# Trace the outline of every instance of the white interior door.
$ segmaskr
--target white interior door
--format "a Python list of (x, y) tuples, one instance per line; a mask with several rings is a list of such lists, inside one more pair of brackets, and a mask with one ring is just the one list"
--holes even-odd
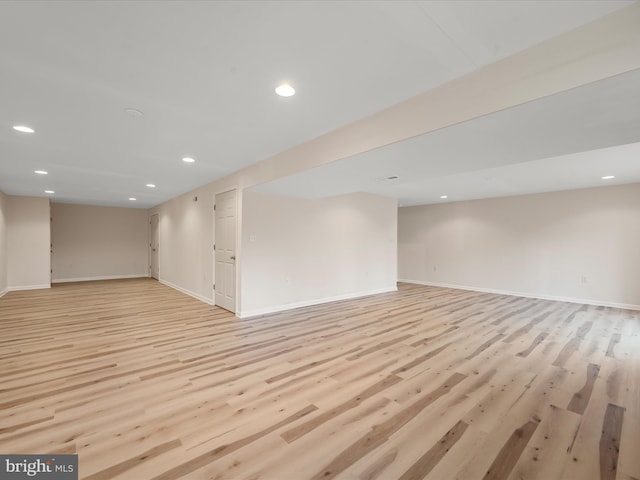
[(158, 242), (159, 214), (153, 214), (150, 219), (150, 274), (152, 278), (159, 279), (159, 240)]
[(236, 191), (232, 190), (215, 196), (215, 294), (215, 304), (223, 308), (235, 313), (236, 305), (235, 295), (236, 281)]

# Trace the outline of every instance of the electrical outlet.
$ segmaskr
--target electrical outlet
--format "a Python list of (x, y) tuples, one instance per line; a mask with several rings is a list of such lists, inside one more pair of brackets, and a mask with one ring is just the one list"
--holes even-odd
[(584, 284), (588, 283), (587, 281), (587, 277), (585, 276), (581, 276), (581, 283)]
[(436, 265), (433, 266), (433, 271), (438, 271), (438, 268), (440, 268)]

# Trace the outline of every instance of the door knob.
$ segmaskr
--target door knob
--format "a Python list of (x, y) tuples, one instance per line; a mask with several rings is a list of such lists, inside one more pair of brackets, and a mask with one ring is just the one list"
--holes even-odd
[(235, 256), (231, 256), (230, 258), (231, 260), (235, 260), (237, 258)]

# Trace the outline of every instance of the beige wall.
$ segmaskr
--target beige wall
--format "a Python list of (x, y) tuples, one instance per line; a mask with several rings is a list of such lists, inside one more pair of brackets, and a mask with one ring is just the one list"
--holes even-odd
[(4, 295), (8, 290), (7, 275), (7, 212), (8, 208), (7, 203), (7, 196), (0, 190), (0, 296)]
[(7, 282), (9, 290), (16, 290), (36, 288), (48, 288), (50, 284), (50, 206), (48, 198), (17, 196), (6, 196), (7, 212)]
[(53, 203), (51, 207), (52, 221), (51, 231), (53, 250), (51, 262), (53, 282), (148, 276), (148, 212), (142, 209), (105, 207)]
[(640, 184), (627, 185), (436, 205), (400, 208), (399, 213), (398, 234), (399, 280), (528, 295), (536, 297), (564, 299), (606, 305), (640, 307)]
[(306, 200), (245, 191), (243, 200), (242, 251), (241, 273), (242, 277), (241, 316), (249, 316), (317, 303), (392, 290), (396, 290), (396, 237), (397, 204), (395, 199), (367, 194), (353, 194), (318, 200)]

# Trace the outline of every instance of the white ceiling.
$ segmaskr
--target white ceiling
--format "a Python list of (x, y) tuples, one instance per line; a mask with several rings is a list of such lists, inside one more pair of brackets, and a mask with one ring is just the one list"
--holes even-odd
[[(427, 1), (421, 2), (381, 1), (254, 2), (50, 1), (0, 2), (0, 190), (13, 195), (42, 195), (45, 188), (55, 189), (54, 201), (104, 205), (149, 207), (342, 126), (633, 3), (629, 1)], [(397, 189), (386, 183), (382, 192), (413, 203), (426, 200), (422, 193), (434, 180), (425, 173), (443, 163), (436, 158), (425, 158), (423, 142), (447, 142), (430, 135), (398, 144), (389, 156), (384, 149), (372, 153), (382, 175), (398, 175)], [(556, 142), (547, 151), (536, 143), (550, 129), (524, 121), (520, 130), (513, 130), (514, 141), (496, 159), (482, 163), (483, 170), (524, 161), (511, 155), (535, 148), (529, 161), (580, 151), (582, 140)], [(607, 131), (586, 139), (590, 149), (639, 141), (637, 115), (630, 108), (617, 104), (619, 116), (609, 120), (623, 132)], [(469, 173), (479, 167), (470, 156), (466, 161), (441, 173), (449, 192), (465, 191)], [(290, 81), (299, 93), (285, 100), (272, 92), (281, 81)], [(515, 110), (495, 119), (499, 128), (509, 127), (514, 118), (531, 113)], [(503, 194), (506, 188), (500, 171), (487, 176), (496, 186), (493, 194)], [(352, 188), (359, 187), (361, 171), (349, 173), (352, 160), (344, 162), (343, 176), (351, 175)], [(318, 169), (319, 178), (307, 180), (326, 194), (331, 192)], [(37, 130), (33, 135), (16, 133), (10, 126), (23, 123)], [(491, 131), (490, 119), (479, 119), (478, 132)], [(438, 151), (438, 157), (463, 157), (461, 151)], [(127, 107), (145, 112), (140, 119), (124, 113)], [(182, 164), (183, 155), (197, 158), (194, 165)], [(32, 174), (36, 168), (50, 171), (46, 177)], [(519, 184), (513, 182), (506, 191), (518, 193)], [(634, 88), (622, 79), (616, 89)], [(451, 128), (472, 131), (475, 127), (462, 125)], [(276, 191), (286, 194), (286, 180)], [(158, 186), (152, 191), (144, 186), (150, 181)], [(598, 121), (589, 132), (600, 132)]]

